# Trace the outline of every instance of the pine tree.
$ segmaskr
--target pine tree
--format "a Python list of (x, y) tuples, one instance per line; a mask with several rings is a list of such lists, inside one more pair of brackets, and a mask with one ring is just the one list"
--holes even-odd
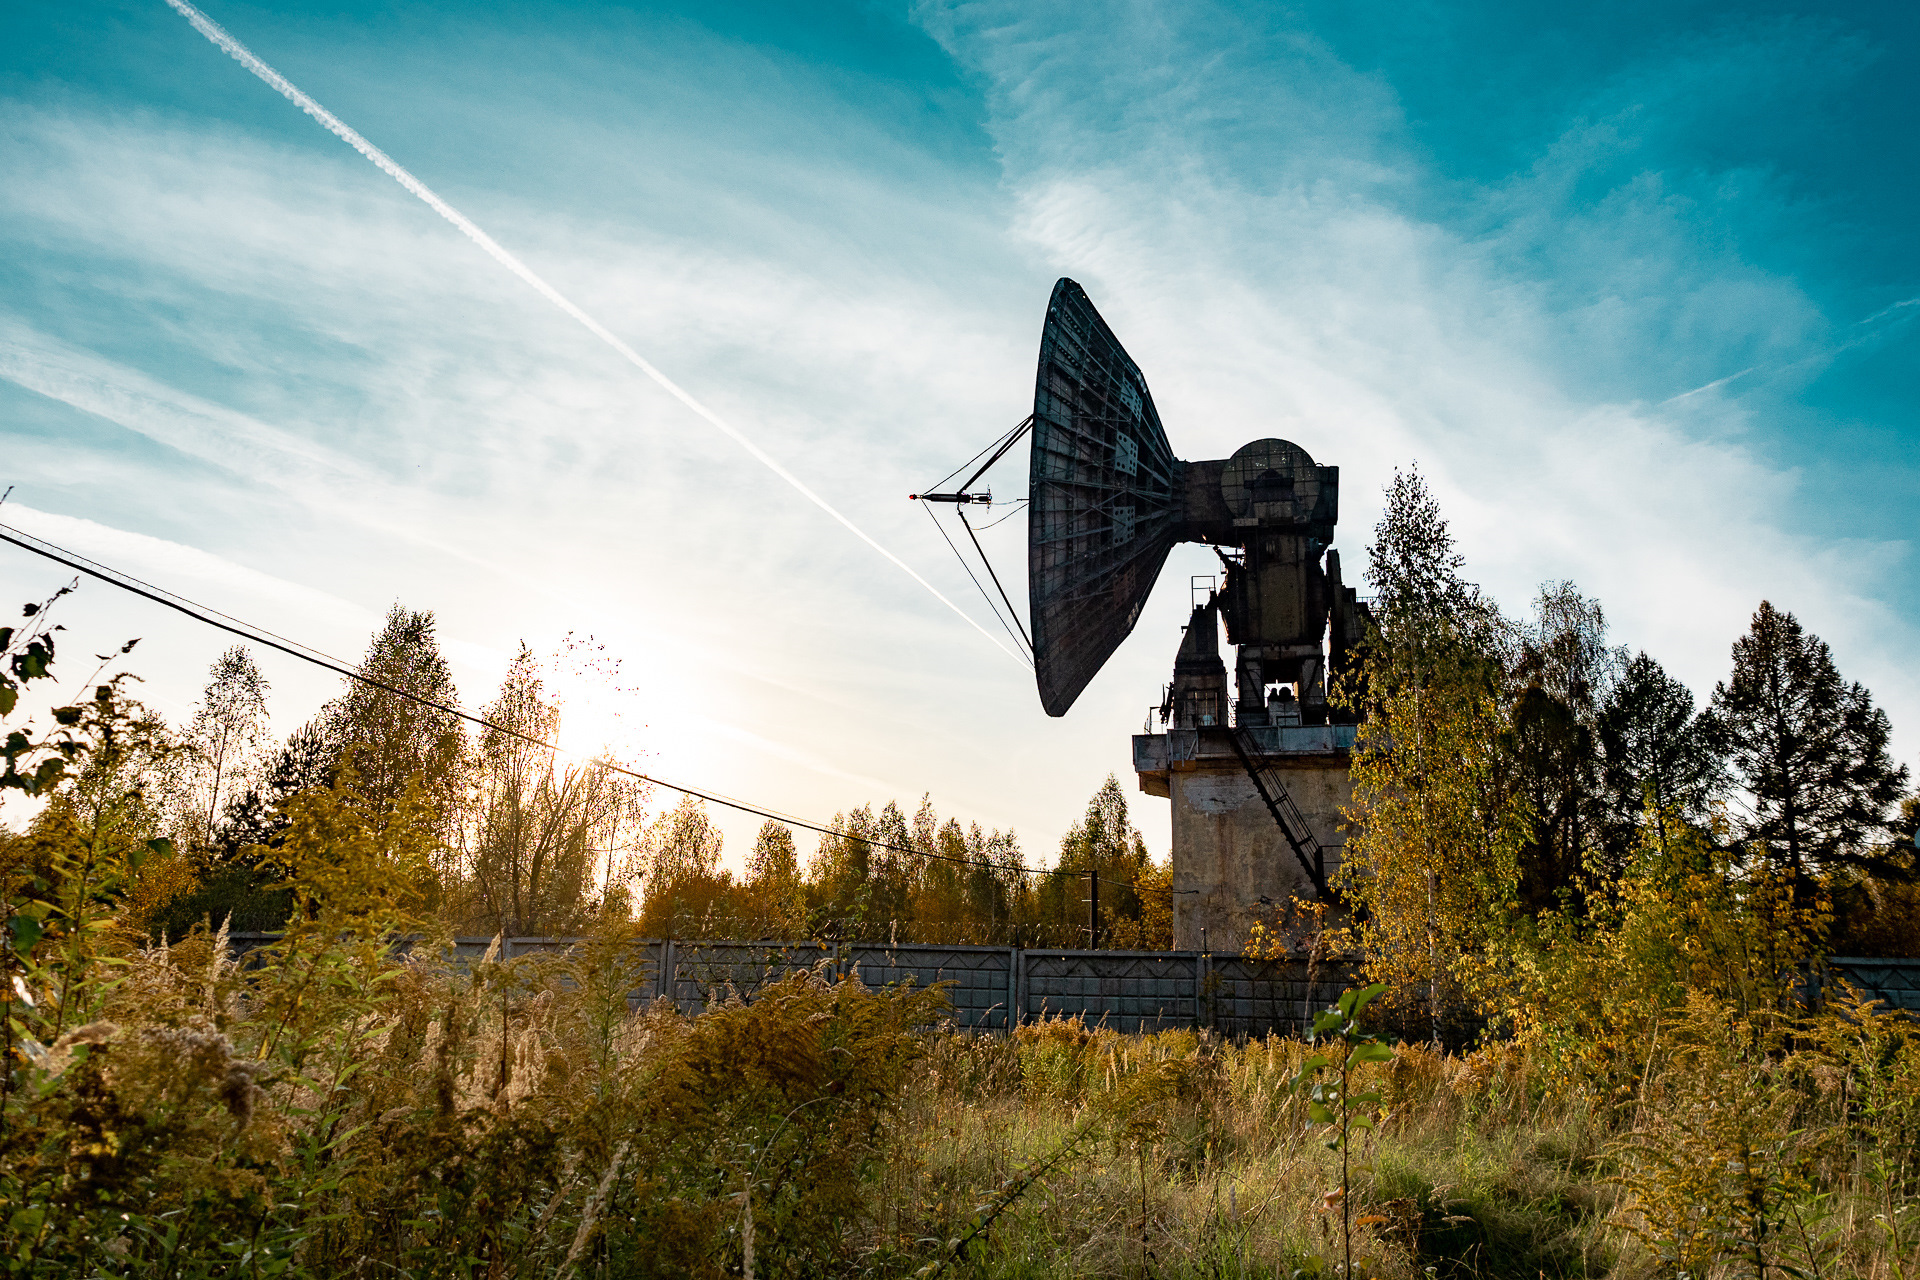
[(1734, 644), (1732, 676), (1715, 688), (1710, 712), (1736, 779), (1747, 798), (1750, 811), (1738, 826), (1749, 851), (1794, 876), (1797, 894), (1808, 894), (1807, 877), (1846, 868), (1887, 875), (1903, 875), (1904, 867), (1887, 854), (1891, 809), (1900, 800), (1909, 772), (1889, 757), (1890, 723), (1861, 684), (1843, 682), (1826, 643), (1805, 631), (1794, 617), (1762, 601), (1748, 632)]
[(395, 603), (372, 642), (359, 670), (385, 688), (354, 681), (326, 708), (321, 717), (322, 732), (337, 745), (354, 769), (354, 790), (376, 806), (393, 804), (404, 794), (409, 780), (417, 777), (449, 826), (462, 784), (460, 773), (466, 747), (459, 717), (412, 699), (417, 698), (452, 709), (459, 706), (458, 692), (437, 640), (435, 618), (431, 611), (415, 612)]
[(1643, 651), (1630, 660), (1599, 708), (1595, 722), (1602, 759), (1604, 811), (1598, 845), (1602, 868), (1611, 878), (1622, 874), (1640, 835), (1644, 819), (1651, 817), (1659, 847), (1665, 853), (1672, 818), (1704, 822), (1707, 804), (1724, 783), (1725, 770), (1709, 717), (1697, 713), (1692, 692)]
[(252, 784), (226, 806), (211, 841), (214, 861), (252, 863), (257, 856), (250, 849), (279, 846), (288, 822), (284, 809), (287, 800), (305, 791), (331, 786), (340, 750), (318, 723), (310, 723), (294, 731), (273, 754)]

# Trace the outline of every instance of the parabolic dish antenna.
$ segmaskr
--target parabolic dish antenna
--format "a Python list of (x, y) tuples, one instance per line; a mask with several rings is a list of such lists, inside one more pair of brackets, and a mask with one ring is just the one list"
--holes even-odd
[(1029, 499), (1029, 587), (1031, 630), (1039, 694), (1047, 714), (1062, 716), (1133, 628), (1170, 549), (1180, 538), (1183, 463), (1174, 457), (1142, 373), (1076, 282), (1062, 278), (1053, 289), (1040, 344), (1032, 424)]
[[(995, 591), (974, 580), (1012, 639), (1030, 649), (1043, 709), (1062, 716), (1134, 628), (1171, 548), (1183, 540), (1213, 545), (1226, 567), (1225, 583), (1205, 605), (1208, 627), (1223, 619), (1237, 654), (1234, 723), (1261, 725), (1276, 715), (1313, 726), (1345, 713), (1327, 704), (1327, 678), (1349, 665), (1366, 630), (1366, 610), (1340, 578), (1338, 555), (1329, 550), (1338, 516), (1339, 467), (1320, 465), (1298, 444), (1273, 437), (1253, 440), (1227, 459), (1188, 462), (1175, 457), (1142, 373), (1076, 281), (1062, 277), (1053, 288), (1041, 336), (1032, 414), (932, 489), (972, 469), (956, 490), (909, 495), (930, 504), (952, 506)], [(1023, 629), (967, 515), (968, 508), (995, 502), (990, 490), (972, 488), (1029, 431), (1028, 578), (1030, 627)], [(1299, 708), (1268, 710), (1276, 686)]]

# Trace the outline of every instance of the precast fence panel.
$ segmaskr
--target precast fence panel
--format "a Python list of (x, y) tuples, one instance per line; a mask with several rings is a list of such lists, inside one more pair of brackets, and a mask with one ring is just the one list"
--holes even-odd
[[(871, 987), (945, 984), (955, 1027), (997, 1031), (1047, 1018), (1073, 1018), (1122, 1032), (1149, 1032), (1178, 1027), (1206, 1027), (1233, 1038), (1304, 1033), (1320, 1010), (1362, 979), (1351, 963), (1187, 952), (1072, 950), (956, 945), (797, 941), (644, 940), (630, 943), (628, 1004), (635, 1009), (663, 998), (688, 1015), (730, 998), (751, 1002), (771, 985), (800, 972), (822, 971), (830, 979), (854, 978)], [(1837, 957), (1809, 973), (1804, 997), (1813, 1003), (1830, 997), (1844, 978), (1890, 1008), (1920, 1015), (1920, 960)], [(492, 952), (502, 961), (578, 957), (587, 944), (584, 939), (543, 937), (491, 938), (456, 937), (443, 959), (464, 969)], [(275, 941), (277, 933), (232, 933), (230, 950), (244, 966), (247, 953)], [(1448, 1044), (1467, 1044), (1483, 1029), (1476, 1020), (1459, 1021), (1437, 1029)], [(415, 940), (401, 943), (416, 962), (428, 960)], [(1423, 1038), (1430, 1030), (1425, 1022), (1406, 1031)]]
[(1311, 1026), (1313, 1017), (1359, 979), (1349, 965), (1311, 962), (1297, 958), (1264, 959), (1242, 956), (1210, 956), (1208, 981), (1209, 1025), (1222, 1034), (1256, 1036), (1274, 1033), (1304, 1034)]
[(1006, 947), (854, 944), (842, 945), (844, 973), (869, 986), (886, 986), (909, 982), (921, 989), (945, 982), (954, 1025), (975, 1030), (1006, 1030), (1016, 997), (1015, 980), (1019, 951)]
[(1864, 990), (1873, 998), (1883, 1001), (1886, 1007), (1920, 1015), (1920, 959), (1898, 959), (1835, 957), (1829, 961), (1828, 986), (1837, 990), (1838, 980), (1843, 979)]
[(1205, 974), (1207, 957), (1197, 952), (1078, 951), (1029, 949), (1019, 953), (1019, 993), (1016, 1005), (1022, 1022), (1051, 1017), (1078, 1018), (1125, 1033), (1205, 1025), (1206, 999)]
[(714, 1002), (735, 996), (750, 1003), (763, 988), (826, 964), (834, 976), (838, 976), (838, 947), (830, 943), (781, 941), (668, 941), (664, 942), (666, 970), (658, 991), (684, 1013), (696, 1013)]
[[(626, 999), (630, 1009), (638, 1009), (659, 997), (665, 944), (657, 941), (638, 941), (623, 949), (615, 962), (622, 968), (619, 977), (627, 983)], [(563, 963), (584, 961), (588, 943), (584, 939), (564, 937), (516, 937), (502, 940), (499, 960), (510, 961), (537, 958)], [(492, 943), (486, 939), (476, 951), (473, 944), (481, 940), (470, 938), (455, 939), (456, 963), (470, 963), (483, 957)]]

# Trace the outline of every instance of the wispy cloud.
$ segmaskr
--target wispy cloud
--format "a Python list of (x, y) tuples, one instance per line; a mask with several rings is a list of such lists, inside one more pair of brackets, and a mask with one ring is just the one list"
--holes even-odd
[(2, 511), (6, 521), (35, 536), (152, 581), (163, 581), (173, 590), (190, 597), (212, 590), (222, 598), (239, 597), (275, 614), (291, 613), (297, 622), (324, 623), (330, 628), (364, 631), (378, 621), (376, 614), (340, 597), (264, 573), (180, 543), (118, 528), (96, 521), (41, 510), (10, 500)]
[(904, 561), (867, 533), (745, 434), (672, 379), (419, 180), (247, 49), (244, 45), (186, 0), (167, 0), (200, 33), (395, 180), (451, 224), (490, 257), (571, 318), (710, 426), (721, 432), (806, 499), (912, 579), (996, 647), (1013, 656), (1017, 655)]
[(1906, 308), (1920, 307), (1920, 297), (1914, 297), (1900, 300), (1866, 318), (1860, 322), (1862, 326), (1875, 324), (1884, 319), (1905, 312)]
[[(673, 679), (653, 694), (649, 720), (662, 756), (723, 771), (692, 781), (759, 794), (800, 813), (864, 803), (877, 772), (899, 772), (891, 791), (906, 795), (966, 772), (967, 741), (923, 738), (928, 715), (992, 688), (1003, 719), (1031, 697), (1027, 682), (885, 578), (854, 545), (597, 349), (481, 275), (464, 243), (365, 191), (350, 166), (157, 121), (29, 112), (14, 121), (9, 160), (32, 181), (0, 197), (39, 271), (60, 273), (109, 253), (132, 257), (138, 270), (93, 280), (83, 306), (11, 321), (7, 373), (19, 384), (160, 443), (197, 466), (168, 468), (167, 490), (206, 491), (209, 467), (317, 519), (283, 524), (268, 504), (202, 506), (185, 536), (243, 547), (258, 563), (297, 563), (369, 603), (395, 598), (438, 609), (449, 628), (506, 650), (520, 636), (548, 645), (566, 631), (593, 632)], [(1022, 415), (1027, 307), (1018, 340), (993, 332), (974, 303), (954, 308), (931, 285), (861, 262), (740, 256), (509, 202), (493, 219), (602, 314), (666, 352), (726, 410), (763, 424), (867, 524), (943, 558), (904, 495)], [(116, 474), (85, 492), (87, 510), (142, 524), (158, 477)], [(810, 739), (816, 763), (843, 752), (832, 774), (714, 735), (753, 722)], [(1022, 821), (1032, 801), (1015, 796), (997, 824)], [(933, 560), (948, 589), (970, 589), (955, 567)], [(50, 330), (109, 341), (114, 357)]]
[[(1790, 282), (1726, 252), (1720, 233), (1660, 194), (1657, 174), (1575, 202), (1571, 190), (1595, 125), (1575, 122), (1554, 164), (1525, 178), (1540, 215), (1471, 234), (1418, 212), (1417, 190), (1435, 180), (1370, 81), (1333, 60), (1311, 34), (1277, 19), (1264, 31), (1205, 3), (1112, 13), (1034, 12), (983, 3), (922, 10), (953, 51), (995, 85), (994, 133), (1007, 141), (1024, 232), (1040, 255), (1086, 283), (1146, 370), (1181, 454), (1217, 457), (1257, 434), (1284, 434), (1344, 468), (1341, 544), (1354, 568), (1386, 474), (1417, 459), (1440, 493), (1476, 575), (1519, 611), (1541, 581), (1569, 577), (1604, 600), (1621, 639), (1650, 649), (1704, 692), (1725, 670), (1729, 645), (1762, 595), (1800, 613), (1877, 692), (1909, 736), (1920, 731), (1920, 686), (1903, 657), (1920, 638), (1911, 611), (1886, 595), (1885, 571), (1909, 554), (1903, 541), (1835, 541), (1806, 531), (1797, 476), (1756, 445), (1749, 406), (1724, 394), (1738, 373), (1653, 405), (1630, 393), (1656, 368), (1674, 374), (1756, 353), (1804, 359), (1823, 333), (1816, 306)], [(1292, 103), (1315, 102), (1307, 146)], [(1236, 110), (1213, 117), (1193, 109), (1196, 100)], [(1560, 188), (1551, 217), (1541, 184)]]
[[(925, 150), (901, 124), (900, 94), (861, 103), (849, 74), (687, 29), (536, 33), (507, 14), (436, 42), (350, 40), (325, 22), (261, 43), (585, 309), (952, 595), (972, 589), (906, 498), (1027, 412), (1040, 307), (1056, 274), (1080, 277), (1145, 367), (1182, 456), (1218, 457), (1260, 434), (1292, 436), (1346, 476), (1340, 544), (1353, 574), (1391, 467), (1418, 460), (1439, 488), (1476, 575), (1518, 610), (1541, 580), (1570, 577), (1605, 600), (1621, 639), (1644, 645), (1705, 691), (1761, 594), (1799, 612), (1913, 732), (1915, 611), (1885, 585), (1908, 553), (1897, 537), (1846, 539), (1820, 520), (1768, 408), (1818, 366), (1778, 372), (1851, 337), (1797, 271), (1746, 252), (1793, 197), (1775, 174), (1698, 167), (1655, 120), (1768, 78), (1783, 37), (1677, 43), (1576, 98), (1528, 100), (1505, 167), (1450, 170), (1408, 117), (1403, 84), (1350, 64), (1294, 11), (1173, 3), (1096, 10), (968, 3), (918, 7), (973, 94)], [(691, 780), (812, 816), (927, 789), (1048, 849), (1107, 771), (1128, 768), (1127, 739), (1163, 681), (1184, 610), (1183, 573), (1212, 569), (1202, 549), (1180, 550), (1136, 634), (1064, 722), (1039, 714), (1029, 681), (780, 482), (483, 256), (403, 191), (226, 66), (236, 91), (174, 104), (72, 94), (11, 103), (0, 128), (0, 226), (15, 380), (49, 395), (46, 422), (114, 421), (164, 449), (125, 450), (109, 432), (20, 435), (86, 478), (30, 503), (191, 544), (356, 602), (363, 628), (393, 598), (439, 610), (445, 632), (496, 654), (592, 631), (653, 677), (649, 748)], [(157, 5), (197, 78), (226, 64)], [(1000, 563), (1017, 582), (1024, 550), (1014, 523)], [(192, 687), (206, 658), (154, 677)], [(730, 850), (752, 844), (749, 821), (728, 829)]]

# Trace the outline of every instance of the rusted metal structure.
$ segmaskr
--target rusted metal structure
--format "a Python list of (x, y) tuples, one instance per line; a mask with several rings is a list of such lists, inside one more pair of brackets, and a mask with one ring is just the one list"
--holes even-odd
[[(1143, 375), (1077, 283), (1063, 278), (1054, 288), (1041, 338), (1031, 430), (1029, 513), (1030, 633), (1040, 699), (1048, 715), (1063, 715), (1133, 628), (1172, 546), (1185, 540), (1214, 547), (1226, 569), (1222, 588), (1195, 608), (1159, 711), (1162, 731), (1135, 738), (1136, 767), (1143, 790), (1172, 799), (1176, 946), (1236, 946), (1250, 924), (1291, 895), (1328, 899), (1340, 855), (1340, 810), (1351, 793), (1346, 770), (1354, 739), (1352, 720), (1327, 700), (1328, 679), (1353, 663), (1366, 628), (1365, 608), (1342, 579), (1338, 554), (1330, 549), (1338, 516), (1339, 468), (1319, 464), (1298, 443), (1272, 438), (1251, 441), (1225, 460), (1185, 461), (1174, 456)], [(1237, 651), (1231, 689), (1219, 646), (1220, 623)]]
[[(1363, 624), (1354, 591), (1341, 584), (1338, 555), (1327, 556), (1338, 514), (1339, 468), (1318, 465), (1304, 448), (1286, 440), (1258, 439), (1224, 460), (1189, 462), (1174, 457), (1143, 375), (1077, 283), (1062, 278), (1054, 290), (1041, 340), (1031, 431), (1029, 530), (1029, 580), (1031, 631), (1041, 704), (1050, 715), (1062, 716), (1132, 629), (1172, 546), (1183, 541), (1210, 544), (1227, 560), (1226, 582), (1216, 607), (1238, 649), (1235, 722), (1324, 724), (1331, 718), (1326, 699), (1329, 621), (1334, 661), (1344, 661), (1358, 644)], [(1270, 694), (1298, 705), (1269, 708)]]

